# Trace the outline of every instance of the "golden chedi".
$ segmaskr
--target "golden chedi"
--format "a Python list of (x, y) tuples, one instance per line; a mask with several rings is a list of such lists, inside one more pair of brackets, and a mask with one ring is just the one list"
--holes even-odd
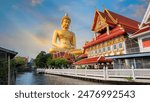
[(69, 28), (70, 22), (71, 24), (71, 19), (69, 18), (67, 14), (62, 18), (61, 23), (61, 28), (63, 29), (56, 30), (54, 31), (52, 39), (52, 49), (51, 47), (49, 51), (50, 53), (61, 52), (65, 52), (73, 54), (78, 55), (82, 54), (82, 51), (80, 49), (76, 49), (76, 38), (74, 33), (68, 30)]

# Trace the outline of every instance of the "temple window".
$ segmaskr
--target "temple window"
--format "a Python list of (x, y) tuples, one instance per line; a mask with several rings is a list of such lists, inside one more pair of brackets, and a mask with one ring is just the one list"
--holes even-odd
[(120, 44), (119, 42), (119, 48), (122, 48), (123, 47), (121, 42)]
[(101, 48), (99, 48), (99, 53), (101, 53)]
[(111, 49), (109, 45), (107, 48), (107, 51), (110, 51)]
[(95, 54), (97, 54), (97, 50), (95, 50)]
[(114, 50), (118, 49), (117, 48), (116, 44), (114, 44), (113, 47)]

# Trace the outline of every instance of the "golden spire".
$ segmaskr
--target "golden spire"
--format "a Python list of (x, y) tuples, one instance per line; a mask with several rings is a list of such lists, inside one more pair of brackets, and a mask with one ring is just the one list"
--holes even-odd
[(71, 19), (68, 15), (66, 12), (64, 17), (62, 17), (61, 21), (61, 25), (64, 19), (68, 19), (70, 22), (71, 24)]

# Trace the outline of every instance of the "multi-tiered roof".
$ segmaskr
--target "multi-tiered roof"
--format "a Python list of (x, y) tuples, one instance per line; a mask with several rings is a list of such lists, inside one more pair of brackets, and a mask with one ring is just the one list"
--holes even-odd
[[(106, 9), (105, 8), (103, 12), (101, 12), (97, 10), (95, 12), (94, 18), (92, 26), (92, 31), (94, 32), (95, 36), (95, 38), (94, 38), (83, 46), (84, 50), (84, 54), (86, 49), (97, 44), (99, 44), (109, 40), (117, 37), (121, 35), (130, 34), (134, 33), (138, 30), (139, 30), (138, 26), (140, 23), (136, 21), (126, 17), (113, 12)], [(101, 62), (111, 62), (111, 60), (107, 60), (106, 61), (105, 56), (95, 56), (97, 57), (86, 58), (74, 63), (75, 64), (87, 64)]]

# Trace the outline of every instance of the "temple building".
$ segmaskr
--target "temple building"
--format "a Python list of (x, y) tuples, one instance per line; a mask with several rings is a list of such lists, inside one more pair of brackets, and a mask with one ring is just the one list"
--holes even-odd
[[(128, 60), (125, 59), (121, 60), (117, 60), (113, 58), (108, 58), (110, 56), (114, 56), (127, 54), (132, 53), (136, 53), (140, 52), (139, 44), (138, 43), (138, 39), (136, 39), (130, 38), (131, 35), (136, 33), (139, 29), (138, 25), (141, 23), (126, 17), (113, 12), (106, 9), (105, 8), (103, 12), (101, 12), (97, 10), (95, 12), (94, 18), (92, 26), (92, 30), (94, 33), (94, 37), (91, 41), (87, 42), (86, 43), (83, 47), (84, 51), (83, 51), (85, 56), (86, 53), (87, 57), (87, 58), (82, 59), (74, 63), (74, 64), (77, 68), (81, 67), (94, 68), (103, 68), (103, 66), (108, 66), (108, 68), (123, 68), (123, 67), (127, 68), (129, 63)], [(119, 62), (119, 65), (115, 64), (115, 62)]]
[(138, 39), (139, 46), (140, 48), (140, 52), (150, 52), (150, 3), (145, 14), (141, 23), (139, 27), (139, 30), (131, 35), (130, 38), (137, 39)]
[[(137, 42), (138, 44), (138, 49), (139, 49), (137, 53), (133, 53), (133, 52), (121, 55), (115, 56), (110, 56), (106, 57), (109, 59), (110, 58), (115, 59), (114, 61), (114, 65), (119, 65), (121, 66), (119, 68), (124, 66), (124, 64), (120, 65), (121, 63), (118, 62), (120, 61), (124, 61), (125, 59), (128, 63), (127, 64), (129, 68), (150, 68), (150, 2), (146, 12), (140, 25), (139, 24), (139, 29), (134, 33), (129, 36), (132, 40)], [(131, 44), (131, 42), (127, 42), (130, 44)]]

